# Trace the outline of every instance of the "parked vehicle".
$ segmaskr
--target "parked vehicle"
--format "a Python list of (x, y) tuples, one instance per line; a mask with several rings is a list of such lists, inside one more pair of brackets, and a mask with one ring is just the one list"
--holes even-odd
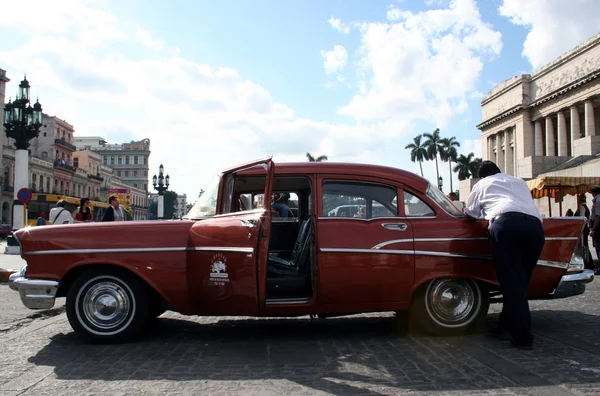
[(7, 224), (0, 224), (0, 239), (7, 239), (8, 236), (12, 234), (13, 231), (11, 225)]
[[(28, 265), (12, 277), (11, 287), (19, 291), (23, 304), (32, 309), (51, 309), (57, 297), (66, 297), (68, 320), (77, 334), (98, 342), (122, 342), (141, 335), (147, 322), (169, 309), (187, 315), (293, 316), (308, 315), (328, 316), (357, 313), (410, 310), (410, 319), (433, 334), (462, 334), (475, 328), (485, 318), (490, 302), (499, 301), (499, 287), (494, 271), (485, 220), (470, 222), (439, 189), (415, 174), (394, 168), (360, 164), (328, 163), (288, 163), (275, 165), (269, 158), (225, 170), (212, 190), (206, 191), (182, 221), (113, 222), (26, 228), (15, 232)], [(544, 219), (546, 243), (529, 288), (530, 299), (563, 298), (582, 294), (594, 273), (584, 269), (580, 243), (583, 218)], [(283, 221), (274, 221), (269, 201), (273, 191), (294, 193), (297, 198), (297, 213)], [(329, 216), (336, 207), (361, 204), (365, 206), (365, 217)], [(251, 202), (262, 202), (263, 207), (254, 208)]]

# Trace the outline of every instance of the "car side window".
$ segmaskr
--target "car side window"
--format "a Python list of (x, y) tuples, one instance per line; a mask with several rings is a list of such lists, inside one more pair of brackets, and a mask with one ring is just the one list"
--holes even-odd
[(397, 216), (398, 211), (397, 206), (397, 193), (394, 187), (376, 183), (348, 181), (332, 181), (323, 182), (322, 206), (323, 210), (322, 216), (331, 217), (341, 217), (363, 219), (369, 219), (381, 217), (392, 217)]
[(432, 208), (417, 196), (407, 191), (404, 191), (404, 208), (406, 217), (422, 217), (435, 216), (435, 213)]

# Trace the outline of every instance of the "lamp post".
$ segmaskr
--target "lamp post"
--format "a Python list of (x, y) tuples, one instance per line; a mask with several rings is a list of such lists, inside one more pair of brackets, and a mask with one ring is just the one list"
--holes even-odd
[(438, 179), (438, 187), (442, 192), (443, 183), (443, 179), (441, 175)]
[(9, 101), (4, 108), (4, 117), (3, 124), (5, 128), (6, 136), (15, 140), (15, 169), (13, 215), (13, 229), (18, 229), (23, 228), (26, 224), (27, 215), (22, 204), (18, 200), (17, 193), (22, 188), (29, 187), (29, 179), (28, 164), (29, 156), (28, 149), (30, 145), (30, 140), (38, 136), (40, 128), (42, 125), (42, 107), (38, 100), (33, 106), (30, 105), (29, 94), (30, 86), (26, 78), (19, 85), (19, 89), (16, 97), (13, 102)]
[(159, 171), (158, 178), (156, 174), (152, 178), (154, 189), (158, 191), (157, 216), (160, 220), (164, 218), (164, 194), (167, 190), (169, 186), (170, 182), (170, 178), (168, 174), (164, 177), (164, 168), (162, 164), (159, 167)]

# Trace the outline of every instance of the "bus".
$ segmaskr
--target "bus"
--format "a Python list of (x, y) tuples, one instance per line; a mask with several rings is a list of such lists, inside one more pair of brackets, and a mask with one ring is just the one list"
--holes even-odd
[[(27, 224), (34, 227), (37, 223), (37, 220), (41, 212), (45, 212), (45, 217), (47, 221), (50, 225), (49, 218), (50, 209), (54, 208), (59, 200), (65, 200), (67, 203), (65, 207), (73, 214), (80, 204), (80, 198), (72, 197), (63, 195), (40, 193), (34, 193), (31, 200), (27, 205), (28, 217)], [(90, 200), (90, 210), (92, 211), (93, 221), (97, 222), (101, 221), (106, 209), (110, 206), (108, 203)]]

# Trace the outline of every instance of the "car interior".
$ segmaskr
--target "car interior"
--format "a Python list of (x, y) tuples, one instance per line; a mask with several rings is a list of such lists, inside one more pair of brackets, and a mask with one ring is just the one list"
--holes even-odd
[[(287, 216), (283, 217), (278, 205), (271, 205), (272, 220), (269, 244), (269, 251), (267, 267), (267, 286), (266, 291), (267, 299), (309, 299), (313, 294), (313, 257), (314, 227), (312, 218), (311, 187), (311, 182), (308, 177), (298, 176), (276, 176), (273, 182), (272, 197), (268, 197), (272, 202), (279, 199), (280, 194), (287, 194), (290, 199), (286, 202), (281, 202), (289, 208)], [(254, 208), (263, 206), (264, 198), (265, 176), (236, 176), (234, 190), (233, 210), (238, 211), (250, 210)]]

